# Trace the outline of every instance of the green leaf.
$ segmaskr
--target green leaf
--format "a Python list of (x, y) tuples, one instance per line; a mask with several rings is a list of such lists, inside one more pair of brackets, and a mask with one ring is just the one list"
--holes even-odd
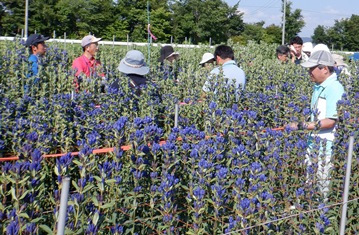
[(18, 200), (16, 196), (15, 189), (14, 187), (11, 187), (10, 192), (12, 196), (12, 198), (17, 201), (18, 201)]
[(96, 212), (92, 220), (93, 224), (96, 225), (97, 225), (98, 219), (99, 221), (99, 214), (100, 213)]
[(39, 229), (40, 228), (44, 231), (48, 233), (46, 234), (53, 234), (53, 232), (47, 225), (41, 224), (43, 225), (39, 225)]
[(114, 206), (115, 204), (115, 202), (113, 201), (109, 203), (107, 203), (101, 206), (102, 209), (106, 209)]

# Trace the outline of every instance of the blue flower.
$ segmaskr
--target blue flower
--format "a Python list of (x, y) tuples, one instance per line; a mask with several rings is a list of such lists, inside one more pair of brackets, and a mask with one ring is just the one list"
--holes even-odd
[(16, 218), (15, 221), (11, 221), (9, 225), (6, 228), (6, 234), (9, 235), (18, 235), (19, 233), (19, 229), (18, 218)]
[(304, 195), (304, 189), (302, 188), (298, 188), (296, 191), (296, 196), (299, 197), (303, 195)]
[(98, 227), (91, 223), (90, 223), (86, 231), (86, 234), (93, 235), (91, 234), (96, 234), (98, 229)]
[(113, 125), (114, 129), (118, 131), (119, 131), (123, 130), (126, 125), (126, 122), (127, 124), (128, 118), (123, 116), (119, 118), (120, 119), (116, 121)]
[(226, 176), (228, 172), (228, 169), (224, 167), (221, 167), (219, 171), (217, 171), (216, 176), (220, 179), (224, 179)]
[(254, 172), (258, 171), (256, 172), (261, 172), (262, 170), (261, 164), (257, 162), (253, 162), (251, 165), (251, 170)]
[(205, 190), (204, 190), (200, 187), (199, 186), (195, 188), (193, 192), (194, 196), (199, 200), (200, 200), (204, 197), (205, 193)]
[(25, 137), (30, 141), (33, 142), (36, 142), (38, 139), (38, 134), (34, 131), (30, 133)]
[(113, 234), (117, 234), (115, 233), (119, 234), (122, 234), (123, 232), (123, 226), (118, 225), (114, 225), (116, 226), (111, 227), (111, 233)]
[(36, 224), (34, 223), (30, 223), (26, 225), (26, 232), (30, 234), (35, 234), (36, 232)]
[(241, 199), (240, 205), (243, 211), (244, 210), (245, 210), (249, 208), (250, 206), (250, 200), (246, 198), (245, 197), (242, 201)]
[(217, 106), (217, 104), (215, 102), (211, 101), (209, 105), (210, 110), (211, 109), (215, 109)]

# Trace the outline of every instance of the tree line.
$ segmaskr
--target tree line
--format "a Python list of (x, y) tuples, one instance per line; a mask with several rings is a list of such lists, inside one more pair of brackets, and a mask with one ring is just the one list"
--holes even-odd
[(359, 50), (359, 16), (354, 14), (349, 18), (338, 20), (336, 20), (334, 26), (330, 27), (326, 27), (322, 25), (317, 26), (314, 31), (314, 35), (312, 37), (313, 43), (322, 43), (326, 44), (334, 49), (342, 50), (357, 51)]
[[(130, 41), (143, 42), (147, 41), (147, 29), (148, 19), (150, 19), (152, 33), (158, 38), (158, 42), (170, 42), (171, 38), (175, 43), (190, 42), (196, 44), (212, 42), (214, 44), (225, 42), (229, 39), (244, 44), (250, 39), (258, 42), (263, 41), (270, 43), (281, 43), (281, 25), (272, 25), (264, 27), (265, 21), (248, 24), (243, 21), (243, 13), (238, 11), (239, 1), (234, 6), (230, 6), (222, 0), (112, 0), (29, 0), (29, 33), (37, 32), (51, 37), (54, 30), (58, 36), (62, 38), (65, 32), (68, 38), (80, 38), (89, 33), (107, 40), (112, 40), (114, 35), (116, 41), (126, 41), (128, 36)], [(24, 24), (25, 0), (2, 0), (0, 4), (0, 35), (12, 36), (21, 34)], [(285, 37), (287, 42), (303, 28), (305, 23), (300, 9), (291, 10), (291, 3), (288, 1), (286, 12), (286, 33)]]

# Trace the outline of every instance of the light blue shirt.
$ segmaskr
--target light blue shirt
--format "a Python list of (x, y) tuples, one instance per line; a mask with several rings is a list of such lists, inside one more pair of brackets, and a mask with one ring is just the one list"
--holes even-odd
[[(223, 76), (228, 79), (226, 86), (229, 86), (233, 84), (233, 80), (235, 83), (235, 88), (238, 89), (244, 89), (246, 80), (244, 71), (240, 68), (239, 68), (234, 60), (230, 60), (225, 63), (221, 66), (215, 68), (209, 73), (212, 75), (211, 78), (217, 77), (213, 75), (219, 75), (222, 69), (223, 71)], [(205, 92), (209, 92), (211, 89), (209, 80), (207, 80), (202, 89)]]
[[(342, 95), (344, 94), (344, 89), (341, 83), (338, 80), (335, 72), (324, 81), (320, 85), (316, 84), (312, 93), (311, 106), (312, 110), (317, 114), (315, 116), (312, 112), (311, 121), (315, 121), (322, 120), (326, 118), (336, 119), (338, 118), (337, 109), (337, 102), (342, 99)], [(318, 133), (313, 135), (327, 140), (325, 152), (326, 157), (331, 155), (331, 150), (334, 139), (335, 127), (332, 128), (320, 130)], [(320, 152), (323, 153), (323, 149), (321, 147)], [(310, 143), (311, 148), (313, 143)], [(312, 142), (313, 140), (309, 141)]]
[[(316, 84), (312, 93), (311, 106), (312, 110), (317, 110), (319, 114), (318, 115), (318, 120), (322, 119), (327, 118), (337, 119), (337, 103), (342, 97), (344, 93), (344, 89), (341, 83), (338, 81), (336, 73), (331, 74), (325, 81), (318, 85)], [(311, 120), (314, 121), (316, 119), (312, 113)]]

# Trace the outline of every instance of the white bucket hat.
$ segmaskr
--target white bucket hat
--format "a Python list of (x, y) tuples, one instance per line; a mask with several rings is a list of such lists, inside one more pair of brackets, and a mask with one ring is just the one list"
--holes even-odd
[(202, 59), (199, 64), (201, 65), (211, 60), (214, 60), (214, 55), (211, 53), (204, 53), (202, 57)]

